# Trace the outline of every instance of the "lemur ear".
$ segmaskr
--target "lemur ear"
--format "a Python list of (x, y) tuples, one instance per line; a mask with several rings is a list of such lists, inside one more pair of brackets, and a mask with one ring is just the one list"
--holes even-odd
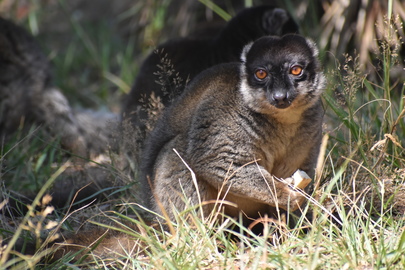
[(313, 53), (313, 57), (318, 57), (319, 53), (319, 51), (316, 44), (312, 39), (308, 38), (306, 38), (306, 41), (309, 47), (312, 49)]
[(251, 42), (246, 45), (244, 47), (241, 54), (241, 61), (244, 63), (246, 63), (246, 58), (247, 54), (252, 46), (253, 44), (253, 42)]

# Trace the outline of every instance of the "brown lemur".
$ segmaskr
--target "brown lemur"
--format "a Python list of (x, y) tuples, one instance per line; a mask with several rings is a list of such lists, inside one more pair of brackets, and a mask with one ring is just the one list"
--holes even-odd
[(298, 26), (285, 10), (271, 6), (265, 5), (244, 9), (234, 17), (215, 35), (211, 34), (195, 34), (184, 38), (172, 39), (160, 45), (146, 58), (141, 67), (130, 93), (125, 98), (122, 111), (125, 118), (129, 119), (142, 131), (141, 135), (145, 136), (145, 123), (149, 124), (151, 120), (148, 116), (145, 106), (152, 94), (161, 99), (162, 103), (166, 106), (182, 92), (188, 81), (192, 79), (200, 72), (216, 64), (239, 61), (242, 50), (245, 45), (263, 36), (270, 35), (276, 35), (280, 36), (289, 33), (298, 33)]
[[(141, 183), (145, 206), (163, 216), (163, 208), (171, 220), (175, 220), (174, 208), (181, 211), (193, 204), (198, 206), (200, 203), (224, 199), (237, 205), (237, 208), (225, 203), (225, 215), (238, 218), (242, 212), (246, 226), (253, 219), (267, 215), (274, 218), (278, 218), (277, 210), (283, 213), (296, 209), (305, 199), (304, 195), (287, 183), (294, 172), (299, 169), (307, 172), (313, 178), (322, 134), (322, 121), (324, 112), (320, 98), (325, 81), (318, 58), (318, 53), (314, 43), (298, 35), (287, 35), (282, 37), (269, 36), (260, 38), (252, 44), (247, 45), (243, 51), (240, 62), (220, 64), (202, 72), (188, 85), (181, 96), (170, 106), (166, 108), (147, 140), (142, 158)], [(106, 231), (85, 231), (72, 236), (63, 244), (55, 255), (57, 259), (70, 251), (77, 251), (80, 244), (100, 256), (111, 256), (112, 250), (118, 253), (125, 249), (132, 249), (137, 241), (122, 233), (109, 235), (99, 243)], [(207, 203), (202, 209), (206, 217), (214, 208), (214, 203)], [(196, 185), (194, 184), (191, 173), (187, 166), (195, 173)]]
[[(304, 195), (287, 183), (294, 172), (299, 169), (304, 171), (313, 178), (322, 134), (322, 121), (324, 112), (320, 98), (325, 81), (318, 58), (318, 50), (313, 42), (299, 35), (290, 34), (282, 37), (271, 36), (263, 37), (244, 48), (241, 57), (241, 63), (230, 63), (218, 65), (204, 71), (195, 78), (184, 91), (180, 98), (167, 108), (146, 141), (143, 157), (141, 181), (145, 204), (159, 214), (168, 213), (169, 218), (174, 220), (174, 208), (180, 211), (184, 210), (187, 202), (191, 205), (198, 205), (203, 202), (222, 199), (234, 203), (237, 207), (224, 205), (225, 215), (236, 217), (242, 212), (246, 218), (256, 218), (266, 215), (277, 218), (277, 208), (292, 211), (298, 208), (305, 200)], [(208, 215), (214, 209), (214, 204), (206, 204), (203, 208), (204, 215)], [(191, 171), (195, 174), (197, 184), (193, 183)]]
[[(192, 148), (199, 140), (202, 144), (203, 136), (209, 136), (211, 141), (216, 142), (200, 156), (205, 162), (201, 162), (199, 170), (204, 170), (205, 165), (216, 166), (215, 155), (221, 161), (219, 165), (227, 170), (233, 163), (227, 161), (234, 160), (235, 167), (254, 160), (264, 156), (264, 152), (258, 152), (262, 144), (270, 157), (274, 148), (273, 143), (284, 144), (279, 137), (276, 126), (285, 124), (275, 122), (272, 115), (268, 120), (265, 114), (245, 106), (245, 114), (257, 123), (262, 117), (266, 125), (255, 142), (247, 138), (254, 150), (250, 150), (248, 145), (244, 148), (244, 142), (235, 140), (230, 143), (228, 149), (235, 153), (225, 152), (229, 139), (220, 126), (205, 129), (206, 133), (201, 132), (198, 136), (191, 135), (195, 142), (183, 141), (189, 149), (178, 147), (182, 140), (187, 140), (186, 135), (189, 124), (211, 112), (212, 116), (206, 119), (209, 123), (217, 118), (216, 113), (225, 110), (217, 116), (227, 122), (227, 118), (238, 115), (238, 109), (230, 103), (222, 107), (221, 100), (211, 106), (209, 100), (201, 95), (209, 95), (215, 85), (222, 94), (222, 99), (227, 99), (228, 92), (238, 91), (242, 64), (234, 63), (217, 67), (202, 74), (187, 88), (186, 92), (161, 119), (154, 133), (150, 138), (142, 158), (145, 162), (143, 166), (143, 189), (140, 193), (146, 192), (145, 205), (160, 213), (151, 192), (159, 193), (157, 199), (164, 202), (166, 208), (173, 200), (176, 207), (183, 207), (182, 194), (178, 184), (179, 177), (187, 183), (186, 197), (190, 197), (195, 203), (197, 195), (190, 185), (191, 181), (188, 171), (183, 168), (180, 160), (171, 149), (172, 145), (179, 149), (181, 156)], [(143, 128), (148, 115), (141, 109), (144, 104), (140, 101), (143, 96), (149, 96), (154, 93), (162, 99), (164, 105), (168, 105), (182, 93), (188, 79), (192, 80), (200, 72), (214, 65), (226, 62), (241, 62), (240, 57), (245, 45), (263, 36), (270, 35), (282, 36), (287, 33), (298, 33), (298, 26), (284, 10), (268, 6), (260, 6), (242, 11), (225, 26), (217, 36), (208, 38), (189, 37), (170, 41), (158, 47), (157, 53), (152, 53), (143, 64), (131, 92), (126, 98), (123, 111), (132, 118), (134, 124)], [(276, 203), (271, 197), (269, 187), (258, 193), (253, 192), (266, 185), (265, 179), (259, 177), (258, 165), (246, 167), (247, 171), (241, 173), (258, 178), (247, 185), (257, 182), (257, 189), (251, 189), (251, 194), (246, 194), (247, 204), (253, 201), (252, 208), (257, 208), (257, 213), (272, 213), (276, 210), (269, 205)], [(204, 201), (215, 197), (216, 187), (225, 180), (226, 171), (214, 171), (215, 167), (207, 167), (206, 171), (217, 175), (211, 179), (216, 183), (210, 185), (200, 173), (198, 176)], [(171, 74), (164, 86), (169, 93), (164, 93), (161, 84), (157, 83), (160, 62), (162, 55), (166, 59), (170, 59), (170, 63), (179, 74)], [(311, 74), (319, 71), (319, 66), (312, 43), (308, 44), (303, 40), (301, 52), (305, 55), (306, 62), (301, 64), (313, 65), (310, 70)], [(90, 231), (71, 236), (68, 242), (86, 246), (96, 243), (99, 235)], [(276, 184), (278, 192), (281, 202), (285, 205), (288, 194), (292, 195), (291, 199), (301, 202), (303, 197), (284, 184), (274, 182), (268, 177), (269, 183)], [(155, 169), (168, 169), (167, 179), (155, 179)], [(105, 250), (110, 250), (111, 244), (100, 244), (94, 252), (98, 254), (105, 254)], [(181, 111), (182, 103), (187, 103), (184, 118), (175, 120), (177, 116), (172, 117), (171, 111), (178, 115)], [(301, 165), (293, 165), (294, 169), (282, 174), (274, 174), (280, 177), (289, 177)], [(150, 190), (147, 175), (155, 180), (154, 191)], [(311, 154), (315, 158), (318, 146), (314, 137), (314, 148)], [(69, 245), (59, 250), (59, 256), (70, 250)], [(128, 240), (128, 235), (116, 235), (117, 243), (121, 239)], [(182, 85), (172, 82), (179, 76), (184, 80)], [(197, 133), (199, 128), (194, 123), (189, 132)], [(167, 186), (173, 185), (178, 192), (173, 192), (172, 187), (166, 188), (162, 181), (168, 181)], [(243, 130), (236, 121), (233, 125), (226, 123), (231, 127)], [(248, 179), (244, 180), (242, 175), (234, 175), (243, 181), (238, 184), (243, 185)], [(266, 143), (264, 140), (271, 137), (273, 133), (278, 137)], [(276, 172), (267, 167), (266, 177)], [(316, 103), (320, 90), (316, 89), (316, 94), (312, 102)], [(244, 136), (235, 130), (229, 136)], [(211, 80), (218, 71), (222, 72), (218, 79)], [(220, 77), (225, 77), (224, 86), (220, 85)], [(280, 162), (284, 157), (281, 152), (276, 161)], [(171, 198), (164, 198), (163, 193), (171, 193)], [(226, 199), (238, 195), (233, 191)], [(317, 133), (318, 127), (314, 121), (314, 133)], [(202, 148), (196, 149), (196, 154), (206, 150)], [(194, 104), (201, 104), (200, 109), (193, 108)], [(252, 124), (248, 121), (243, 124), (249, 132), (247, 125)], [(219, 118), (214, 124), (222, 125)], [(89, 241), (84, 241), (83, 236), (89, 237)], [(200, 113), (207, 104), (206, 112)], [(308, 162), (308, 171), (313, 166)], [(295, 110), (285, 109), (286, 113)], [(170, 118), (168, 125), (163, 124)], [(173, 163), (166, 166), (163, 162)], [(228, 209), (235, 212), (239, 209)], [(166, 161), (167, 156), (172, 159)], [(193, 100), (190, 104), (187, 99)], [(187, 161), (189, 156), (184, 155)], [(293, 200), (291, 205), (295, 208)], [(232, 100), (237, 101), (237, 96)], [(179, 169), (179, 174), (174, 172)], [(237, 120), (242, 123), (243, 119)], [(238, 103), (242, 104), (242, 99)]]

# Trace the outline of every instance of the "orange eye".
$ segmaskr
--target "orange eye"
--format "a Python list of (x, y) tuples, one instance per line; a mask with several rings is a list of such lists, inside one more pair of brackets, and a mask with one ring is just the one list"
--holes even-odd
[(267, 73), (264, 69), (258, 69), (255, 73), (256, 78), (260, 80), (262, 80), (266, 78), (268, 74)]
[(301, 74), (303, 69), (301, 66), (296, 66), (298, 65), (291, 67), (290, 71), (290, 75), (291, 74), (295, 76), (297, 76)]

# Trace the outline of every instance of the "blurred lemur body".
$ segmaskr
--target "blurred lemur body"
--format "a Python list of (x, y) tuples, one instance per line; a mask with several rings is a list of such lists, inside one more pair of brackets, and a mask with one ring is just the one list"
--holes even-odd
[(53, 84), (51, 68), (47, 58), (33, 37), (24, 29), (7, 20), (0, 18), (0, 139), (11, 136), (24, 122), (25, 127), (29, 127), (33, 124), (45, 126), (50, 134), (60, 136), (62, 145), (69, 151), (77, 155), (89, 157), (97, 155), (104, 151), (109, 139), (108, 121), (114, 121), (114, 114), (104, 114), (87, 111), (76, 111), (72, 109), (63, 93)]
[[(173, 209), (184, 210), (187, 204), (198, 205), (203, 202), (224, 199), (236, 204), (236, 207), (224, 205), (225, 214), (236, 217), (242, 212), (247, 218), (256, 218), (266, 215), (277, 217), (277, 208), (288, 210), (295, 210), (304, 202), (304, 196), (281, 179), (288, 179), (299, 168), (313, 178), (321, 139), (323, 110), (320, 98), (324, 84), (324, 78), (317, 56), (317, 50), (312, 42), (299, 35), (287, 35), (282, 37), (262, 37), (251, 45), (246, 46), (241, 57), (243, 63), (230, 63), (218, 65), (203, 72), (196, 77), (185, 90), (182, 96), (165, 111), (147, 140), (143, 155), (142, 176), (141, 180), (146, 203), (151, 209), (161, 214), (166, 211), (171, 219), (175, 219)], [(203, 207), (205, 215), (209, 214), (215, 206), (212, 202)], [(196, 185), (193, 181), (190, 170), (196, 175)]]
[[(48, 137), (59, 137), (62, 146), (67, 152), (77, 156), (88, 158), (94, 158), (106, 151), (113, 131), (113, 123), (117, 121), (117, 117), (112, 113), (73, 109), (60, 89), (53, 84), (51, 66), (47, 58), (34, 38), (23, 28), (6, 19), (0, 18), (0, 143), (3, 147), (4, 142), (12, 138), (18, 131), (22, 131), (23, 136), (27, 135), (32, 126), (41, 126), (40, 133), (34, 134), (48, 143)], [(53, 204), (62, 207), (68, 206), (76, 190), (83, 190), (78, 194), (77, 201), (87, 198), (106, 186), (111, 187), (113, 183), (110, 179), (108, 171), (78, 158), (75, 164), (81, 163), (82, 167), (67, 168), (55, 183), (52, 192), (54, 196)], [(0, 214), (20, 214), (19, 209), (26, 209), (19, 201), (23, 198), (15, 200), (9, 197), (9, 204), (0, 210)], [(8, 181), (8, 174), (4, 174), (2, 180)], [(95, 183), (84, 188), (90, 181)], [(4, 200), (1, 193), (0, 200)], [(26, 194), (29, 198), (32, 194)], [(26, 204), (31, 200), (27, 199)]]
[(209, 37), (190, 37), (171, 40), (159, 46), (154, 52), (149, 55), (142, 65), (132, 88), (123, 105), (123, 114), (124, 118), (128, 117), (141, 131), (145, 131), (145, 126), (150, 120), (146, 108), (147, 103), (152, 95), (159, 98), (165, 107), (182, 92), (188, 81), (195, 77), (200, 72), (216, 64), (238, 61), (243, 48), (247, 44), (265, 35), (276, 35), (280, 36), (289, 33), (298, 33), (298, 27), (285, 10), (268, 6), (258, 6), (243, 10), (227, 23), (217, 36)]

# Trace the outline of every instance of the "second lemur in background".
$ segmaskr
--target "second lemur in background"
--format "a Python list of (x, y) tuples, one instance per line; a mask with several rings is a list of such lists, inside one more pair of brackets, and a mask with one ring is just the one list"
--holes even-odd
[(288, 33), (298, 33), (298, 27), (291, 17), (285, 10), (266, 5), (249, 8), (242, 11), (229, 21), (219, 34), (213, 37), (190, 37), (171, 40), (159, 46), (143, 63), (132, 88), (123, 105), (123, 116), (130, 119), (133, 124), (140, 128), (144, 137), (145, 126), (150, 120), (145, 108), (152, 94), (160, 98), (165, 107), (182, 92), (188, 81), (195, 77), (200, 72), (216, 64), (238, 61), (243, 48), (247, 44), (263, 36), (270, 35), (281, 36)]

